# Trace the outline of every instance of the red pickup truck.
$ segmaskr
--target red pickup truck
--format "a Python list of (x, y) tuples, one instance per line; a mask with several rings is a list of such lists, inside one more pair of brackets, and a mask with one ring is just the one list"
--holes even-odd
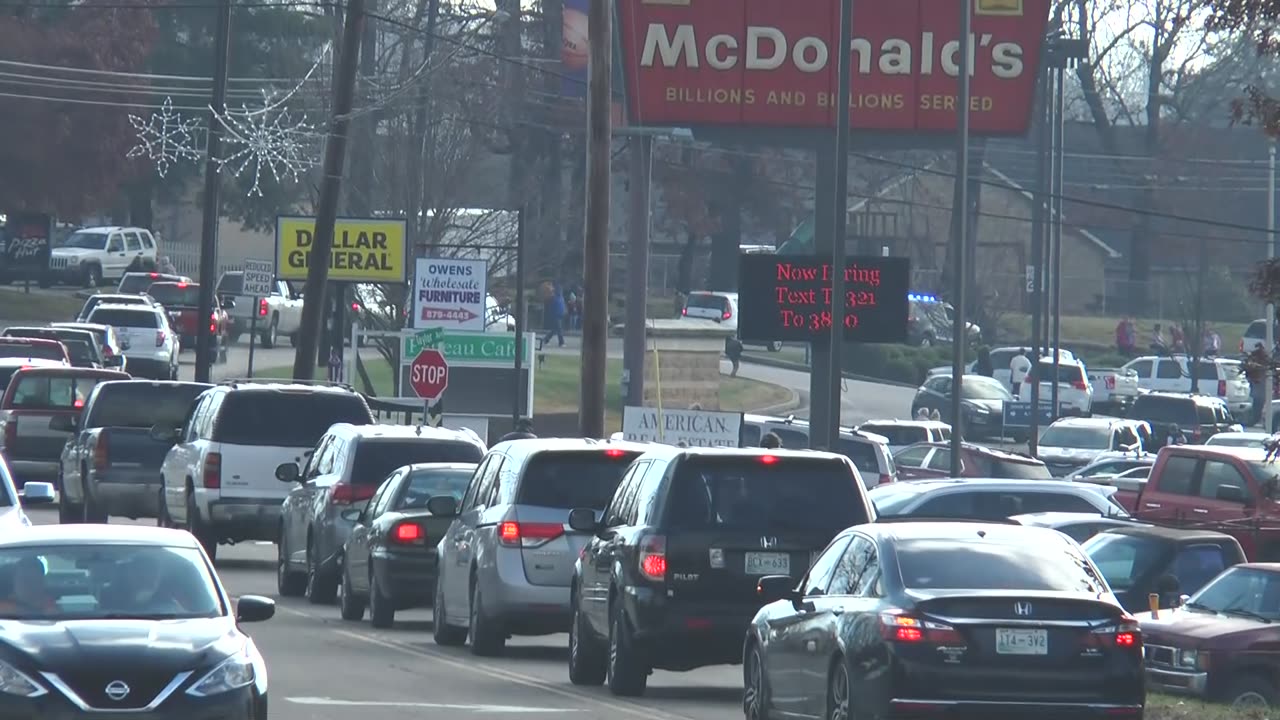
[(1160, 450), (1148, 480), (1140, 490), (1121, 489), (1112, 497), (1139, 519), (1156, 524), (1177, 527), (1192, 527), (1223, 532), (1236, 538), (1252, 562), (1280, 562), (1280, 461), (1268, 460), (1266, 451), (1260, 448), (1195, 445), (1165, 446)]
[(213, 298), (213, 312), (208, 322), (207, 330), (199, 319), (199, 284), (186, 282), (156, 282), (149, 286), (147, 293), (166, 310), (173, 328), (180, 335), (180, 344), (183, 349), (195, 350), (198, 336), (202, 331), (213, 335), (214, 361), (223, 361), (228, 344), (226, 340), (229, 330), (228, 316), (217, 296)]

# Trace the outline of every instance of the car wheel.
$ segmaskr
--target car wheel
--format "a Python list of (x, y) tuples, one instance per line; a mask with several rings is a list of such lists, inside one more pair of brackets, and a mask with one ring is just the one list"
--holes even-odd
[(278, 593), (283, 597), (298, 597), (304, 594), (306, 587), (306, 575), (291, 570), (288, 560), (288, 556), (283, 531), (277, 541), (277, 579)]
[(314, 542), (309, 540), (307, 554), (307, 567), (305, 593), (307, 600), (312, 604), (320, 605), (333, 603), (336, 596), (336, 581), (324, 575)]
[(443, 576), (437, 580), (432, 610), (433, 638), (436, 645), (454, 647), (463, 645), (467, 638), (467, 632), (461, 628), (449, 625), (445, 620), (445, 612), (443, 586)]
[(482, 593), (473, 581), (470, 596), (470, 607), (469, 640), (472, 654), (478, 656), (496, 656), (501, 654), (505, 646), (505, 637), (494, 625), (494, 621), (486, 616), (483, 607)]
[(90, 499), (86, 493), (85, 500), (83, 506), (83, 522), (90, 524), (108, 524), (108, 514), (102, 510)]
[(394, 624), (395, 609), (391, 599), (386, 596), (378, 585), (376, 575), (370, 566), (369, 581), (369, 602), (370, 620), (373, 627), (378, 628), (391, 628)]
[(363, 599), (355, 595), (351, 587), (350, 575), (344, 561), (344, 567), (338, 591), (340, 612), (343, 620), (350, 621), (359, 621), (363, 619), (365, 612), (365, 603)]
[(827, 720), (849, 720), (849, 682), (848, 671), (843, 658), (838, 658), (832, 665), (829, 675), (827, 699), (827, 709), (826, 716)]
[(90, 264), (85, 268), (83, 283), (85, 288), (94, 288), (98, 287), (102, 279), (102, 273), (100, 268), (96, 265)]
[[(84, 511), (81, 506), (73, 504), (67, 497), (65, 490), (59, 493), (59, 524), (77, 524), (83, 522)], [(59, 488), (65, 488), (65, 481), (60, 479)]]
[(187, 529), (196, 537), (211, 560), (216, 562), (218, 543), (217, 538), (208, 530), (204, 528), (199, 516), (199, 511), (193, 496), (188, 493), (186, 501), (187, 521)]
[(1263, 678), (1251, 675), (1247, 675), (1234, 681), (1230, 686), (1225, 698), (1234, 710), (1245, 711), (1266, 711), (1277, 702), (1277, 690)]
[(614, 602), (610, 609), (610, 626), (607, 669), (607, 681), (610, 692), (615, 696), (634, 697), (642, 695), (646, 689), (648, 672), (641, 662), (637, 652), (628, 626), (623, 615), (620, 603)]
[(569, 641), (569, 676), (572, 684), (584, 686), (600, 686), (606, 678), (605, 656), (604, 649), (596, 638), (592, 636), (586, 624), (586, 620), (576, 598), (572, 603), (572, 618)]
[(278, 317), (273, 315), (267, 328), (262, 331), (261, 339), (261, 344), (264, 349), (271, 349), (275, 347), (278, 337)]
[(919, 343), (919, 347), (930, 347), (934, 344), (934, 340), (931, 336), (925, 335), (927, 336), (922, 337)]
[(291, 347), (297, 347), (298, 341), (298, 334), (296, 333), (289, 334), (289, 339)]
[(744, 688), (743, 701), (744, 717), (748, 720), (769, 720), (769, 694), (764, 675), (763, 659), (758, 645), (753, 644), (746, 658), (744, 670)]
[(156, 524), (158, 528), (170, 528), (174, 527), (167, 508), (165, 492), (162, 486), (157, 492), (158, 497), (157, 502)]

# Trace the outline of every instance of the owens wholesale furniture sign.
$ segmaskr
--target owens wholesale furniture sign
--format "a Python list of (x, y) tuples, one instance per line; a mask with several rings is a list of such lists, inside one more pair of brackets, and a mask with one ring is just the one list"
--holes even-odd
[[(616, 0), (631, 122), (646, 126), (749, 126), (773, 128), (832, 128), (837, 91), (840, 0)], [(906, 132), (948, 131), (955, 129), (960, 28), (959, 5), (952, 0), (855, 0), (852, 24), (851, 126), (858, 129)], [(973, 58), (971, 131), (978, 135), (1022, 134), (1028, 129), (1049, 7), (1049, 0), (975, 0), (972, 33)]]
[[(831, 287), (832, 267), (828, 260), (810, 255), (742, 254), (740, 258), (739, 284), (744, 290), (739, 293), (739, 335), (744, 342), (768, 343), (774, 341), (805, 342), (830, 338), (832, 295)], [(844, 276), (845, 294), (844, 338), (848, 342), (901, 343), (906, 341), (909, 310), (908, 289), (910, 274), (908, 259), (898, 257), (855, 256), (848, 258)]]
[(411, 325), (415, 328), (427, 328), (438, 327), (450, 330), (484, 331), (487, 320), (487, 262), (483, 260), (470, 260), (435, 258), (420, 258), (416, 260), (413, 287), (413, 316)]
[[(339, 218), (336, 222), (329, 267), (329, 280), (340, 282), (379, 283), (405, 283), (407, 262), (406, 220)], [(306, 280), (311, 249), (314, 242), (315, 220), (309, 217), (281, 216), (277, 218), (276, 249), (276, 266), (278, 279), (299, 281)]]

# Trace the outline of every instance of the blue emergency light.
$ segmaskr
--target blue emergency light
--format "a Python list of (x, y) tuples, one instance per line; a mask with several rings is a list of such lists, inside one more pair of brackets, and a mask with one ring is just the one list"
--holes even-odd
[(936, 296), (918, 293), (909, 293), (907, 298), (911, 301), (915, 301), (927, 303), (939, 303), (940, 301)]

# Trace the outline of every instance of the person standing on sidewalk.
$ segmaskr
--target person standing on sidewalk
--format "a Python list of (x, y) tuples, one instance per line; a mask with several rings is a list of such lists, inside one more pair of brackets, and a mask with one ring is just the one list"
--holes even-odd
[(1026, 381), (1027, 375), (1032, 371), (1032, 363), (1028, 357), (1026, 349), (1020, 349), (1019, 353), (1011, 359), (1010, 364), (1012, 392), (1016, 399), (1019, 395), (1022, 383)]
[(557, 338), (559, 347), (564, 347), (563, 324), (566, 312), (566, 305), (562, 289), (558, 282), (552, 286), (550, 295), (547, 299), (544, 307), (546, 319), (546, 333), (539, 343), (539, 349), (545, 346), (553, 337)]

